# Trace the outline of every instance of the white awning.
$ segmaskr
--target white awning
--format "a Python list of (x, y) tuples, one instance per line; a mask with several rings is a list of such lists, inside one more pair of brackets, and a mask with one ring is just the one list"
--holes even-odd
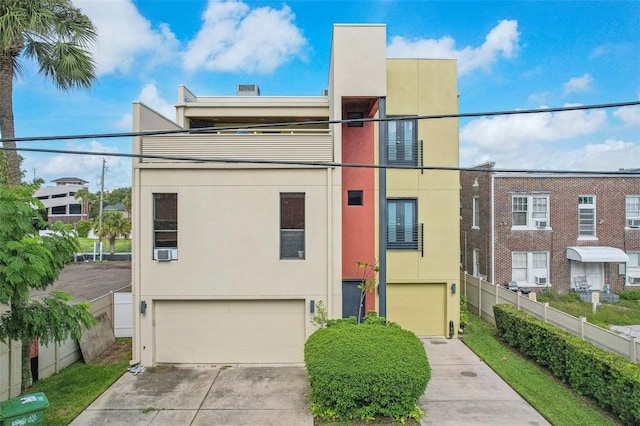
[(593, 246), (589, 247), (567, 247), (567, 259), (574, 260), (581, 262), (615, 262), (624, 263), (629, 261), (628, 255), (620, 249), (612, 247), (598, 246)]

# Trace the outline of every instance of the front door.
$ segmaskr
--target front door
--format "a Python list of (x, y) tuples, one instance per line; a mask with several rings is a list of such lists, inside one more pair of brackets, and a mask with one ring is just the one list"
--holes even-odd
[(603, 275), (604, 263), (600, 262), (585, 262), (571, 261), (571, 275), (572, 283), (575, 276), (586, 276), (588, 284), (590, 285), (590, 290), (599, 291), (603, 289)]

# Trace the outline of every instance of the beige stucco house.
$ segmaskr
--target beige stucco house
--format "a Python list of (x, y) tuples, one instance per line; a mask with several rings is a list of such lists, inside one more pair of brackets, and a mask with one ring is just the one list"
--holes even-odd
[[(353, 290), (355, 261), (381, 262), (380, 290), (367, 296), (367, 310), (375, 309), (417, 333), (447, 335), (449, 322), (458, 323), (458, 295), (451, 288), (458, 275), (458, 173), (413, 169), (381, 172), (377, 169), (340, 167), (340, 163), (380, 164), (380, 154), (411, 152), (409, 164), (458, 166), (457, 118), (434, 125), (411, 119), (416, 132), (407, 135), (407, 142), (386, 143), (390, 126), (405, 125), (405, 120), (344, 124), (336, 121), (349, 118), (385, 118), (388, 114), (409, 115), (457, 112), (455, 61), (392, 60), (386, 58), (386, 29), (384, 25), (335, 25), (333, 35), (328, 90), (318, 96), (294, 97), (260, 96), (257, 85), (239, 85), (237, 96), (198, 96), (179, 86), (175, 123), (140, 103), (133, 103), (134, 131), (146, 133), (133, 138), (134, 161), (132, 194), (134, 331), (132, 360), (143, 364), (302, 363), (304, 341), (315, 330), (310, 321), (321, 300), (332, 318), (344, 316), (351, 301), (344, 296)], [(395, 227), (396, 216), (390, 221), (379, 221), (387, 207), (386, 184), (393, 201), (408, 200), (414, 210)], [(415, 234), (420, 219), (422, 235)], [(393, 236), (384, 230), (393, 226)]]

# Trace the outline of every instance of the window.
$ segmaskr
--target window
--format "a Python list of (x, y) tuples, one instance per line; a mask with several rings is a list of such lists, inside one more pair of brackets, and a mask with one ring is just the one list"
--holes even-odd
[(178, 232), (177, 211), (177, 193), (158, 193), (153, 195), (153, 209), (154, 249), (163, 248), (177, 248), (177, 236)]
[(69, 204), (69, 214), (76, 215), (80, 215), (82, 212), (82, 208), (81, 204)]
[(347, 191), (347, 199), (348, 197), (347, 203), (348, 205), (357, 206), (362, 206), (363, 204), (363, 191), (361, 190), (349, 190), (351, 191)]
[(280, 193), (280, 259), (305, 259), (305, 193)]
[(479, 228), (480, 222), (480, 213), (479, 200), (479, 196), (478, 198), (477, 196), (473, 198), (473, 220), (472, 227), (475, 228)]
[(67, 213), (66, 210), (66, 206), (62, 205), (64, 206), (53, 206), (51, 209), (51, 214), (54, 215), (63, 215)]
[(387, 206), (388, 219), (387, 240), (387, 247), (390, 249), (399, 249), (416, 250), (418, 246), (417, 206), (415, 199), (389, 199)]
[(579, 230), (578, 237), (596, 237), (595, 228), (595, 196), (579, 196), (578, 210)]
[(640, 228), (640, 196), (636, 195), (626, 195), (626, 226), (636, 228)]
[(548, 196), (520, 195), (512, 197), (512, 227), (541, 228), (547, 228), (549, 224)]
[(636, 252), (631, 251), (627, 253), (629, 260), (626, 264), (626, 275), (627, 273), (626, 285), (640, 285), (640, 252), (636, 251)]
[(417, 131), (416, 120), (412, 119), (404, 119), (406, 120), (388, 121), (388, 142), (387, 159), (389, 164), (416, 165), (418, 157), (417, 152)]
[(52, 193), (51, 198), (64, 198), (68, 195), (65, 193), (61, 193), (59, 194), (53, 194)]
[(512, 252), (512, 280), (529, 285), (548, 285), (548, 252)]

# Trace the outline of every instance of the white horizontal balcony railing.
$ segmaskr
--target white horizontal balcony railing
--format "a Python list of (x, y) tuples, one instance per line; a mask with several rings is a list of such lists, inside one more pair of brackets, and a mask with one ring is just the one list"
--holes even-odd
[[(327, 162), (333, 162), (333, 140), (330, 129), (300, 129), (266, 130), (258, 129), (241, 132), (234, 131), (148, 136), (141, 138), (140, 155), (149, 155), (159, 157), (174, 157), (165, 159), (161, 158), (142, 158), (141, 163), (176, 162), (188, 162), (209, 159), (298, 161)], [(175, 157), (185, 157), (184, 161)]]

